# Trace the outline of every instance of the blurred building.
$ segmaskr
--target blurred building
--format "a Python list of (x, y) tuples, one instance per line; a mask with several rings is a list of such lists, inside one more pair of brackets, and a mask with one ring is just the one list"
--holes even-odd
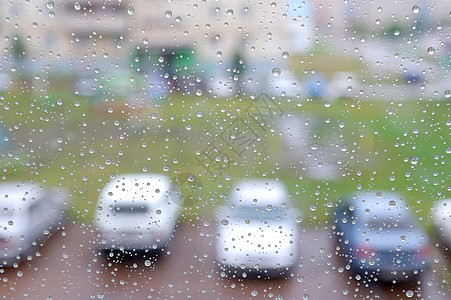
[(415, 20), (432, 22), (449, 21), (449, 8), (447, 1), (438, 0), (410, 2), (386, 1), (382, 4), (367, 0), (345, 1), (320, 0), (302, 1), (237, 1), (156, 0), (151, 2), (143, 0), (128, 1), (116, 0), (74, 0), (54, 1), (43, 0), (19, 2), (2, 0), (3, 4), (0, 13), (0, 32), (3, 38), (1, 42), (4, 50), (4, 60), (17, 58), (18, 43), (12, 41), (21, 40), (26, 56), (31, 59), (47, 58), (51, 61), (77, 61), (68, 68), (85, 67), (85, 62), (94, 61), (98, 64), (110, 64), (114, 61), (126, 61), (127, 66), (131, 65), (139, 69), (159, 64), (176, 65), (182, 60), (181, 68), (190, 69), (199, 61), (203, 61), (202, 68), (206, 71), (219, 65), (233, 66), (237, 59), (252, 60), (274, 64), (283, 63), (282, 53), (287, 52), (291, 55), (304, 54), (311, 50), (316, 39), (329, 35), (340, 40), (343, 36), (356, 28), (373, 31), (381, 27), (401, 24), (411, 24)]

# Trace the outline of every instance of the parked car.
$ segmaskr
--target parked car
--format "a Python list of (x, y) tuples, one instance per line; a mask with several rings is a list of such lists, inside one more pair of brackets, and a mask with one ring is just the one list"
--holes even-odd
[(398, 194), (390, 192), (359, 192), (341, 198), (335, 213), (335, 233), (347, 259), (349, 260), (351, 268), (355, 273), (363, 275), (368, 279), (387, 281), (395, 280), (400, 281), (412, 280), (428, 267), (429, 261), (430, 244), (426, 233), (418, 225), (407, 202)]
[(236, 83), (230, 78), (226, 72), (217, 72), (217, 73), (210, 77), (210, 81), (208, 82), (207, 80), (207, 87), (210, 93), (216, 97), (225, 98), (231, 97), (236, 94)]
[[(298, 80), (294, 73), (288, 69), (282, 69), (276, 76), (272, 74), (271, 70), (266, 70), (252, 76), (252, 80), (244, 82), (243, 88), (244, 92), (248, 94), (254, 94), (258, 95), (264, 92), (270, 96), (277, 97), (288, 97), (295, 98), (299, 96), (305, 96), (305, 91), (302, 82)], [(262, 68), (263, 70), (266, 68)]]
[(4, 73), (0, 73), (0, 91), (4, 91), (9, 89), (12, 84), (11, 78), (8, 74)]
[(121, 174), (110, 181), (102, 190), (98, 199), (98, 205), (95, 220), (95, 225), (100, 230), (99, 248), (107, 251), (118, 250), (125, 252), (140, 250), (159, 250), (165, 247), (174, 233), (178, 218), (181, 201), (181, 194), (177, 185), (166, 176), (158, 174)]
[(0, 184), (0, 267), (5, 266), (11, 266), (22, 261), (26, 258), (31, 259), (33, 251), (44, 244), (48, 240), (49, 236), (64, 226), (67, 220), (66, 215), (66, 210), (69, 200), (67, 193), (60, 189), (41, 186), (41, 184), (25, 182), (5, 182)]
[(223, 271), (235, 277), (243, 276), (243, 273), (260, 276), (281, 276), (298, 261), (298, 249), (299, 233), (296, 219), (300, 214), (299, 210), (294, 209), (286, 187), (280, 182), (272, 180), (256, 179), (249, 179), (237, 183), (228, 196), (226, 204), (217, 209), (216, 216), (218, 223), (216, 250), (216, 258)]
[(74, 86), (75, 95), (76, 94), (83, 96), (91, 96), (95, 95), (96, 91), (96, 83), (94, 79), (92, 78), (84, 78), (77, 80)]
[(437, 201), (433, 207), (432, 212), (432, 216), (436, 231), (437, 236), (439, 240), (444, 242), (449, 251), (451, 247), (451, 198)]
[(266, 89), (268, 94), (275, 97), (292, 97), (294, 98), (305, 93), (302, 84), (296, 77), (294, 73), (289, 70), (281, 70), (279, 75), (275, 77), (271, 74), (271, 75), (267, 80), (268, 84)]
[(357, 74), (353, 72), (336, 72), (332, 77), (327, 87), (326, 97), (331, 100), (335, 100), (341, 98), (353, 98), (360, 93), (361, 88), (362, 90), (362, 85)]

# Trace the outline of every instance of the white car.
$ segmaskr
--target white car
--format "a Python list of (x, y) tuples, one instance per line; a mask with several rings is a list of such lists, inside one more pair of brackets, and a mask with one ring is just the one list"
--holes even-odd
[(333, 76), (327, 88), (326, 97), (331, 100), (335, 100), (341, 98), (353, 98), (357, 96), (362, 88), (362, 85), (360, 81), (360, 77), (356, 73), (352, 72), (336, 72)]
[(250, 179), (239, 182), (231, 191), (224, 206), (218, 208), (216, 212), (218, 223), (216, 250), (216, 258), (220, 267), (234, 277), (256, 274), (258, 276), (280, 276), (298, 262), (298, 252), (299, 230), (297, 223), (297, 218), (300, 214), (299, 210), (293, 208), (288, 192), (284, 185), (278, 181), (259, 179)]
[(67, 220), (66, 215), (66, 209), (69, 199), (67, 193), (57, 188), (53, 188), (45, 187), (37, 183), (21, 182), (6, 182), (0, 184), (0, 267), (5, 266), (17, 266), (17, 264), (26, 258), (30, 260), (34, 251), (45, 243), (51, 234), (63, 227)]
[(451, 198), (437, 201), (432, 210), (432, 216), (438, 238), (445, 243), (447, 247), (451, 247)]
[(279, 97), (291, 97), (295, 98), (305, 93), (303, 89), (303, 85), (290, 70), (281, 70), (280, 74), (276, 77), (272, 76), (268, 79), (267, 93), (272, 96)]
[(107, 251), (116, 250), (123, 252), (141, 250), (150, 250), (163, 249), (173, 235), (178, 220), (178, 216), (182, 200), (178, 185), (171, 181), (169, 177), (158, 174), (135, 173), (118, 175), (105, 186), (99, 196), (95, 220), (95, 225), (100, 230), (99, 248)]

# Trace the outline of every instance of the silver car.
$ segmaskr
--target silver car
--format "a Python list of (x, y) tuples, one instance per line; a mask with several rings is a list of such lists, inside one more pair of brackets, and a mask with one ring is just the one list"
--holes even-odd
[(445, 199), (437, 201), (432, 210), (432, 216), (436, 231), (437, 236), (440, 242), (443, 242), (448, 249), (448, 252), (451, 245), (451, 199)]
[(178, 186), (166, 176), (158, 174), (143, 174), (138, 173), (119, 175), (113, 179), (104, 187), (99, 196), (95, 220), (95, 224), (99, 231), (98, 247), (107, 251), (116, 250), (123, 252), (139, 250), (154, 250), (163, 248), (173, 235), (178, 219), (181, 201), (181, 195)]
[(69, 199), (67, 193), (59, 189), (45, 187), (37, 183), (21, 182), (4, 182), (0, 186), (0, 266), (14, 266), (18, 263), (26, 258), (31, 260), (33, 251), (46, 242), (51, 234), (63, 227), (66, 222), (66, 210)]
[(225, 205), (217, 209), (218, 230), (217, 231), (216, 256), (219, 266), (233, 277), (240, 277), (254, 274), (261, 276), (282, 275), (298, 262), (298, 252), (299, 230), (296, 219), (301, 212), (293, 208), (291, 200), (286, 188), (281, 182), (261, 179), (250, 179), (239, 182), (230, 192)]

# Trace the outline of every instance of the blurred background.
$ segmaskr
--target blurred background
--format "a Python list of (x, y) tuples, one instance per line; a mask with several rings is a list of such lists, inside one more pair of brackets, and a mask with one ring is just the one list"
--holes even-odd
[[(222, 203), (234, 181), (252, 177), (277, 179), (287, 184), (292, 202), (304, 212), (301, 224), (316, 238), (330, 227), (337, 196), (355, 190), (393, 190), (404, 196), (424, 228), (432, 235), (434, 230), (430, 209), (436, 201), (450, 197), (449, 174), (450, 86), (449, 73), (451, 65), (450, 8), (448, 1), (433, 0), (376, 2), (372, 1), (144, 1), (1, 1), (0, 26), (2, 55), (0, 59), (0, 144), (2, 181), (32, 181), (64, 188), (72, 198), (68, 217), (77, 227), (73, 236), (91, 227), (99, 192), (117, 174), (132, 172), (163, 173), (179, 183), (185, 201), (181, 216), (183, 229), (213, 218), (213, 208)], [(449, 292), (449, 271), (441, 265), (430, 285)], [(307, 289), (324, 290), (318, 284), (311, 284)], [(213, 289), (208, 291), (210, 298), (218, 296)], [(249, 291), (242, 288), (243, 295), (252, 296)], [(345, 299), (350, 295), (338, 289)], [(394, 297), (405, 294), (392, 291)]]

